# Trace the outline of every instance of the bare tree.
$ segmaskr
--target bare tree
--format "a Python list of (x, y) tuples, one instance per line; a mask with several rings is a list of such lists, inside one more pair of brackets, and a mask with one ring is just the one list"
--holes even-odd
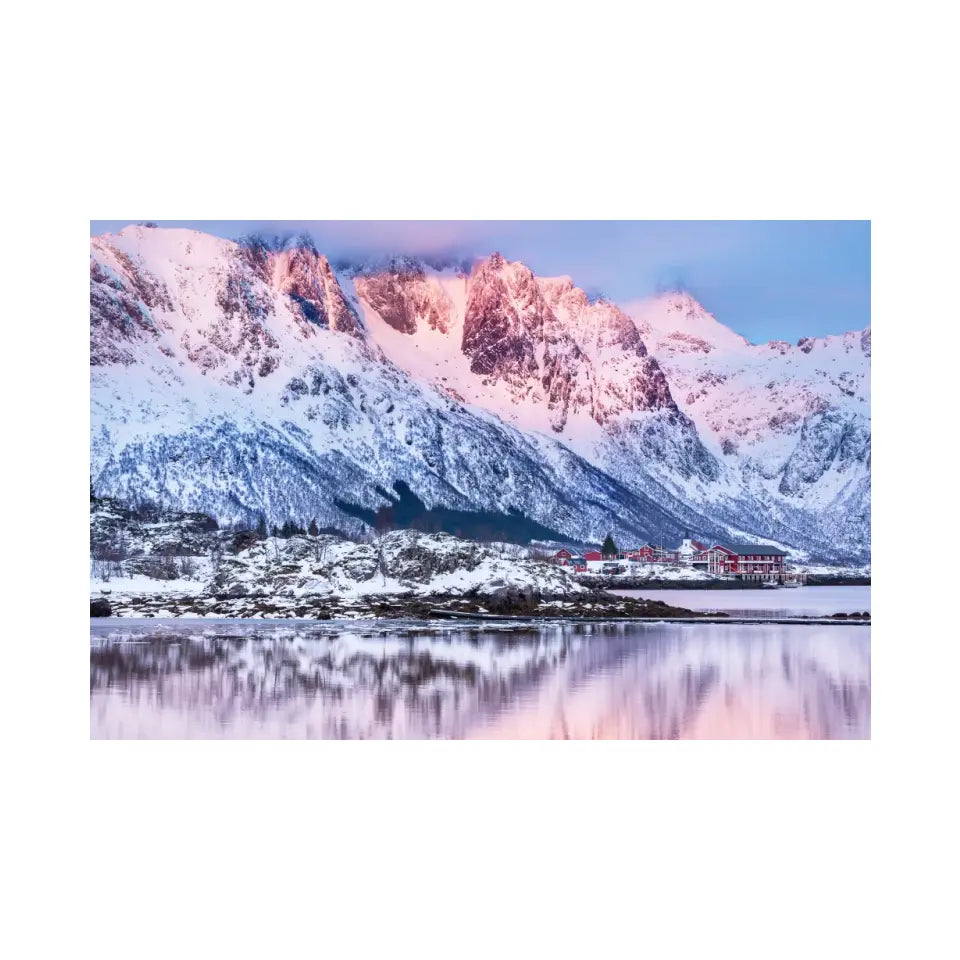
[(381, 575), (384, 586), (387, 578), (387, 566), (384, 548), (384, 540), (387, 532), (382, 532), (373, 539), (373, 546), (376, 554), (377, 562), (377, 568)]
[(523, 547), (515, 543), (501, 540), (492, 542), (488, 545), (497, 552), (500, 559), (520, 559), (527, 555), (528, 551)]
[(111, 577), (121, 577), (123, 573), (122, 562), (129, 557), (129, 542), (126, 532), (121, 528), (106, 539), (96, 544), (91, 551), (93, 576), (108, 582)]
[(528, 555), (530, 559), (546, 562), (551, 561), (554, 557), (554, 555), (548, 551), (538, 548), (529, 548)]
[(280, 562), (282, 558), (283, 552), (280, 546), (279, 538), (273, 536), (267, 542), (267, 548), (266, 552), (268, 559), (269, 559), (276, 563)]
[(314, 559), (319, 565), (324, 562), (330, 543), (325, 537), (311, 537), (310, 544)]

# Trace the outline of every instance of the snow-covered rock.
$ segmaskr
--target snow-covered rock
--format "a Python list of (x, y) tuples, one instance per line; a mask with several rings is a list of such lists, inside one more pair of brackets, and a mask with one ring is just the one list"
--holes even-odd
[(201, 514), (164, 511), (132, 511), (113, 501), (96, 500), (91, 507), (91, 594), (112, 593), (247, 595), (289, 598), (320, 595), (342, 597), (404, 593), (457, 595), (472, 592), (489, 595), (505, 588), (527, 589), (551, 597), (573, 596), (586, 592), (563, 567), (529, 557), (529, 552), (512, 544), (481, 544), (440, 533), (399, 530), (372, 537), (369, 542), (355, 542), (331, 535), (256, 538), (252, 533), (220, 530), (212, 519)]
[(280, 539), (271, 537), (224, 561), (210, 584), (211, 593), (229, 593), (238, 587), (250, 593), (263, 591), (281, 597), (328, 594), (340, 597), (413, 592), (421, 594), (461, 594), (472, 590), (490, 594), (503, 587), (527, 588), (552, 596), (575, 595), (586, 591), (563, 568), (542, 561), (515, 558), (510, 551), (502, 551), (445, 534), (428, 534), (406, 530), (389, 532), (370, 543), (356, 543), (329, 536)]

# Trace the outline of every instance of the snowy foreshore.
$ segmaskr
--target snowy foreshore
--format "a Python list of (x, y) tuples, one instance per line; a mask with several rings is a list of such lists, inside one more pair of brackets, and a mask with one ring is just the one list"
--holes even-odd
[(528, 550), (512, 544), (481, 544), (440, 533), (430, 534), (410, 530), (392, 531), (360, 543), (329, 534), (257, 537), (254, 533), (221, 531), (200, 515), (169, 515), (154, 521), (141, 521), (116, 504), (105, 504), (92, 513), (91, 615), (121, 617), (300, 618), (324, 620), (382, 618), (431, 619), (441, 612), (477, 615), (559, 617), (648, 617), (667, 612), (682, 617), (691, 613), (654, 602), (613, 596), (579, 585), (565, 568), (530, 556)]
[(328, 533), (267, 536), (265, 532), (222, 530), (205, 515), (164, 512), (143, 517), (113, 501), (97, 501), (91, 512), (91, 597), (113, 597), (121, 607), (139, 600), (156, 605), (174, 597), (179, 606), (209, 601), (245, 609), (268, 601), (285, 608), (321, 601), (342, 604), (368, 599), (370, 605), (387, 596), (459, 596), (475, 593), (491, 595), (504, 591), (523, 591), (549, 598), (573, 598), (590, 592), (575, 582), (565, 568), (533, 558), (526, 549), (510, 543), (483, 544), (441, 533), (399, 530), (373, 535), (363, 542)]
[(220, 530), (204, 515), (170, 514), (143, 519), (114, 502), (100, 501), (91, 514), (91, 615), (128, 617), (289, 618), (321, 619), (430, 618), (440, 611), (481, 615), (565, 617), (650, 616), (665, 606), (607, 595), (578, 584), (565, 568), (533, 557), (524, 548), (508, 543), (482, 544), (444, 534), (405, 530), (391, 531), (359, 543), (333, 534), (270, 536)]

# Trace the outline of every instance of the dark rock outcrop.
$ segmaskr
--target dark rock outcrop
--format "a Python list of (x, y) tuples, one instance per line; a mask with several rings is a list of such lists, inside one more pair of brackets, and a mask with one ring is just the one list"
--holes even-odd
[(108, 617), (112, 616), (112, 607), (108, 600), (104, 598), (90, 600), (90, 617)]
[(483, 604), (490, 613), (501, 615), (527, 615), (533, 613), (539, 605), (540, 594), (529, 587), (503, 586), (482, 597)]

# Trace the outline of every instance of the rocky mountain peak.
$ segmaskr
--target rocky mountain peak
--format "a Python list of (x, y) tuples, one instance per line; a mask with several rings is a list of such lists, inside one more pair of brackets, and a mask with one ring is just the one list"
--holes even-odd
[(538, 375), (539, 370), (535, 344), (542, 338), (544, 327), (556, 327), (556, 319), (545, 301), (532, 271), (522, 263), (505, 261), (498, 252), (476, 265), (469, 280), (463, 327), (462, 351), (471, 359), (471, 372), (517, 383)]
[(556, 310), (561, 307), (571, 311), (586, 308), (589, 304), (589, 299), (583, 290), (575, 286), (570, 276), (551, 278), (539, 278), (539, 283), (545, 299), (552, 309)]
[(435, 278), (428, 275), (422, 262), (408, 258), (393, 258), (386, 268), (355, 276), (354, 285), (358, 295), (392, 328), (404, 334), (415, 334), (421, 327), (446, 333), (451, 323), (452, 305), (442, 286)]
[(345, 333), (358, 339), (363, 339), (363, 328), (355, 309), (346, 298), (326, 257), (309, 246), (298, 246), (275, 254), (273, 258), (272, 287), (288, 297), (293, 311), (303, 322)]

